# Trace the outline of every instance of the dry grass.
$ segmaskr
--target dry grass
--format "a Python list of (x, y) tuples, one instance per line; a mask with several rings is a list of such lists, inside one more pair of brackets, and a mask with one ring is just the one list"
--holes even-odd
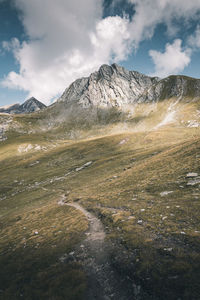
[[(199, 212), (200, 184), (188, 185), (187, 173), (194, 172), (200, 173), (200, 129), (196, 128), (179, 127), (180, 122), (150, 131), (136, 131), (137, 126), (151, 123), (153, 128), (157, 122), (155, 112), (151, 112), (151, 118), (130, 120), (119, 134), (121, 122), (115, 126), (111, 124), (104, 128), (104, 135), (100, 135), (103, 129), (94, 128), (81, 140), (70, 140), (52, 137), (47, 133), (33, 134), (9, 133), (8, 140), (2, 143), (0, 149), (0, 201), (1, 247), (0, 266), (1, 285), (0, 299), (83, 299), (87, 280), (80, 264), (61, 263), (59, 259), (62, 255), (74, 250), (84, 237), (88, 224), (84, 216), (72, 208), (65, 206), (59, 207), (57, 203), (61, 194), (68, 193), (68, 201), (77, 201), (100, 217), (107, 230), (107, 239), (127, 250), (125, 255), (112, 253), (115, 267), (134, 280), (145, 291), (142, 299), (199, 299), (200, 246), (199, 241), (200, 231)], [(44, 150), (19, 153), (18, 148), (21, 144), (43, 145)], [(187, 108), (189, 104), (185, 103), (179, 110), (184, 117), (185, 124), (189, 117)], [(79, 171), (75, 170), (91, 160), (91, 165)], [(190, 107), (191, 111), (196, 111), (198, 104), (194, 103)], [(167, 107), (165, 103), (159, 107), (165, 114)], [(168, 195), (161, 196), (164, 191), (171, 191)]]

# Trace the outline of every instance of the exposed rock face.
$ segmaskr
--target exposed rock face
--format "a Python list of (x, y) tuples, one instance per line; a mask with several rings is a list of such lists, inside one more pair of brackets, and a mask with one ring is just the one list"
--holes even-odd
[(31, 98), (25, 101), (20, 107), (21, 114), (22, 113), (28, 113), (38, 111), (47, 107), (42, 103), (33, 97), (31, 97)]
[(177, 76), (173, 75), (168, 77), (161, 80), (157, 83), (153, 85), (141, 96), (140, 101), (157, 101), (167, 99), (174, 97), (180, 100), (184, 98), (195, 98), (200, 97), (200, 79), (196, 79), (184, 76), (177, 75)]
[(69, 86), (58, 100), (58, 102), (64, 102), (69, 103), (71, 102), (80, 104), (84, 107), (88, 107), (92, 105), (97, 106), (120, 106), (128, 104), (143, 102), (149, 102), (162, 100), (174, 97), (181, 99), (184, 97), (200, 97), (200, 80), (191, 78), (184, 76), (170, 76), (162, 80), (156, 77), (150, 77), (139, 73), (135, 71), (129, 71), (124, 68), (117, 65), (116, 63), (112, 65), (102, 65), (98, 71), (93, 73), (87, 78), (78, 79)]
[[(88, 77), (80, 78), (75, 81), (66, 89), (61, 97), (56, 101), (59, 103), (69, 104), (79, 104), (83, 107), (114, 107), (112, 106), (120, 107), (131, 104), (145, 102), (155, 102), (174, 97), (180, 100), (184, 98), (189, 99), (200, 98), (200, 79), (196, 79), (184, 76), (172, 76), (162, 79), (155, 77), (150, 77), (135, 71), (129, 71), (122, 67), (115, 64), (111, 65), (102, 65), (99, 70), (93, 73)], [(0, 112), (14, 114), (28, 113), (38, 111), (46, 107), (46, 106), (34, 98), (33, 97), (21, 104), (15, 104), (8, 106), (0, 107)], [(51, 106), (55, 108), (58, 103), (55, 103)]]
[(3, 113), (16, 114), (29, 113), (41, 110), (42, 109), (46, 108), (46, 106), (42, 103), (33, 97), (31, 97), (31, 98), (25, 101), (22, 105), (18, 104), (12, 104), (14, 105), (0, 107), (0, 112)]
[(129, 104), (135, 102), (141, 97), (143, 93), (147, 92), (149, 88), (159, 80), (158, 78), (152, 78), (139, 73), (134, 71), (129, 71), (124, 68), (114, 64), (112, 66), (104, 65), (100, 67), (99, 71), (93, 73), (87, 78), (78, 79), (67, 88), (64, 93), (58, 101), (65, 101), (67, 102), (76, 101), (83, 105), (81, 106), (87, 107), (91, 105), (102, 106), (121, 106), (125, 104)]

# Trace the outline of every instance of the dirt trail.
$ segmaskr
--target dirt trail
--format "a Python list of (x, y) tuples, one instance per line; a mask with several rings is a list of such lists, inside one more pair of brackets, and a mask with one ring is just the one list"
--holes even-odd
[(128, 282), (126, 277), (124, 278), (123, 274), (119, 274), (113, 267), (111, 263), (110, 253), (113, 251), (112, 247), (114, 246), (107, 242), (106, 242), (105, 238), (106, 236), (103, 225), (99, 219), (85, 209), (78, 203), (65, 203), (65, 196), (62, 196), (58, 203), (60, 205), (67, 205), (76, 209), (80, 211), (85, 215), (89, 222), (89, 228), (86, 234), (86, 238), (73, 253), (73, 260), (78, 261), (82, 264), (86, 273), (88, 277), (88, 289), (87, 294), (85, 299), (90, 300), (107, 300), (111, 299), (124, 300), (129, 300), (139, 299), (134, 292), (135, 286), (133, 282)]
[(90, 213), (77, 203), (67, 203), (67, 205), (75, 208), (83, 213), (87, 218), (89, 222), (90, 226), (87, 239), (85, 240), (91, 243), (91, 246), (92, 248), (95, 243), (99, 243), (101, 244), (103, 243), (105, 238), (105, 234), (103, 226), (100, 220)]

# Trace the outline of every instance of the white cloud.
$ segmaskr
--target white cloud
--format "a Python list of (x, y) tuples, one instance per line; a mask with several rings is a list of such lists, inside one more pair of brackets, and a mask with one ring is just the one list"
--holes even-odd
[(189, 45), (194, 48), (195, 51), (197, 47), (197, 49), (200, 48), (200, 25), (198, 25), (194, 34), (189, 37), (188, 40)]
[[(27, 35), (29, 39), (21, 43), (16, 39), (11, 41), (10, 43), (4, 42), (3, 46), (5, 50), (12, 51), (19, 65), (19, 72), (10, 72), (4, 80), (2, 85), (12, 88), (22, 89), (29, 92), (29, 96), (33, 95), (40, 100), (48, 103), (62, 93), (67, 86), (74, 80), (83, 76), (87, 76), (93, 71), (99, 68), (100, 65), (104, 63), (118, 62), (125, 59), (133, 48), (137, 48), (142, 40), (149, 39), (153, 36), (155, 28), (159, 23), (163, 23), (167, 25), (168, 31), (171, 35), (175, 34), (178, 30), (173, 21), (182, 18), (182, 22), (197, 18), (200, 11), (200, 0), (126, 0), (135, 5), (135, 14), (130, 22), (128, 19), (117, 16), (102, 19), (103, 4), (103, 0), (61, 0), (57, 1), (53, 0), (14, 0), (17, 7), (22, 13), (22, 21)], [(176, 42), (172, 45), (167, 45), (165, 53), (160, 53), (156, 51), (151, 51), (151, 55), (156, 65), (156, 71), (160, 74), (165, 74), (177, 72), (189, 63), (190, 56), (188, 52), (181, 49), (180, 43)], [(170, 60), (174, 62), (174, 68), (169, 61), (169, 52), (175, 56)], [(168, 66), (165, 64), (168, 60)]]
[(4, 42), (4, 49), (10, 50), (12, 48), (16, 59), (21, 67), (19, 73), (10, 72), (3, 82), (4, 86), (21, 89), (29, 92), (29, 96), (33, 95), (37, 98), (47, 103), (61, 93), (74, 80), (82, 76), (87, 76), (93, 71), (97, 69), (101, 64), (110, 62), (112, 58), (116, 61), (124, 59), (128, 53), (129, 46), (128, 20), (117, 17), (109, 17), (102, 20), (102, 7), (99, 0), (85, 0), (84, 4), (78, 0), (68, 1), (62, 0), (58, 3), (53, 0), (46, 0), (42, 1), (36, 0), (16, 0), (17, 5), (24, 13), (23, 23), (31, 41), (24, 42), (20, 45), (16, 39), (10, 43)]
[(143, 0), (127, 0), (135, 6), (135, 14), (131, 23), (131, 31), (132, 39), (136, 48), (143, 39), (149, 39), (153, 36), (155, 28), (158, 24), (162, 23), (166, 24), (168, 30), (168, 34), (172, 36), (178, 32), (179, 28), (177, 24), (174, 24), (174, 20), (178, 20), (181, 19), (181, 25), (182, 27), (185, 21), (185, 25), (190, 19), (198, 19), (200, 12), (200, 1), (198, 0)]
[(151, 75), (153, 76), (166, 77), (166, 76), (180, 72), (190, 63), (190, 59), (191, 51), (190, 49), (183, 50), (181, 46), (182, 41), (180, 39), (176, 39), (173, 44), (167, 44), (163, 53), (155, 50), (151, 50), (150, 49), (149, 54), (152, 58), (155, 65), (155, 73)]
[(130, 51), (129, 45), (130, 41), (130, 35), (128, 27), (129, 25), (129, 21), (118, 16), (114, 17), (109, 17), (100, 21), (96, 27), (96, 32), (91, 35), (91, 40), (94, 47), (96, 57), (104, 57), (105, 61), (109, 61), (111, 56), (114, 55), (116, 61), (124, 60), (126, 58)]
[(2, 48), (6, 53), (6, 51), (9, 52), (13, 52), (14, 55), (17, 60), (17, 55), (18, 51), (20, 48), (20, 43), (18, 39), (16, 38), (12, 38), (11, 41), (3, 41), (2, 44)]

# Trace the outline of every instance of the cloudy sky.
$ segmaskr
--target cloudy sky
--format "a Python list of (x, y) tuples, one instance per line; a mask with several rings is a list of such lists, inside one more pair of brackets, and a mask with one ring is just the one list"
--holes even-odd
[(85, 76), (96, 70), (103, 64), (110, 64), (115, 62), (131, 70), (135, 70), (149, 75), (163, 77), (173, 74), (183, 74), (194, 77), (200, 78), (200, 0), (90, 0), (0, 0), (0, 105), (4, 105), (18, 102), (22, 103), (28, 97), (33, 96), (44, 103), (49, 104), (57, 98), (71, 82), (80, 77)]

